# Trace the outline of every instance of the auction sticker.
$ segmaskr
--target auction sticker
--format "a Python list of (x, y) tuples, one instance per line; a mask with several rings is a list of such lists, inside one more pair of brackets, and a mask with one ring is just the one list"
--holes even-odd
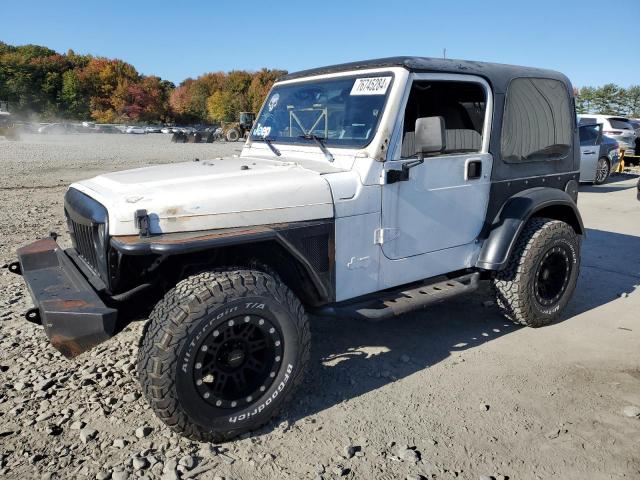
[(354, 83), (350, 95), (383, 95), (386, 93), (391, 81), (391, 76), (386, 76), (384, 77), (377, 77), (357, 78)]

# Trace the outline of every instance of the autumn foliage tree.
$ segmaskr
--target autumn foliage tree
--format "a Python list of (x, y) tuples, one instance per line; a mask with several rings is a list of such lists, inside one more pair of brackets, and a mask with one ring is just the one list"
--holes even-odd
[(206, 73), (195, 79), (186, 79), (178, 87), (156, 76), (146, 76), (139, 73), (134, 66), (121, 60), (77, 54), (70, 49), (65, 55), (38, 45), (13, 46), (0, 42), (0, 99), (9, 101), (14, 113), (24, 116), (34, 114), (43, 119), (91, 119), (103, 123), (156, 123), (160, 122), (203, 123), (237, 120), (240, 111), (257, 112), (274, 81), (286, 71), (263, 69), (257, 72), (238, 71)]

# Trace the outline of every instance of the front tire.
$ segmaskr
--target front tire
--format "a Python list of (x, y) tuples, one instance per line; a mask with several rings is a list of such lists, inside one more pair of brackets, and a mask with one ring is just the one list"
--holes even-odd
[(493, 281), (497, 304), (504, 316), (516, 323), (532, 327), (538, 327), (549, 324), (558, 318), (568, 303), (575, 289), (579, 271), (580, 259), (580, 239), (571, 226), (564, 222), (545, 218), (533, 218), (527, 222), (518, 239), (514, 250), (505, 269), (496, 274)]
[(240, 136), (240, 132), (236, 128), (232, 128), (227, 132), (226, 136), (226, 140), (229, 142), (235, 142), (239, 140)]
[(138, 363), (138, 375), (145, 397), (158, 417), (177, 433), (199, 441), (224, 441), (263, 425), (276, 415), (285, 400), (301, 382), (309, 358), (310, 338), (308, 319), (298, 299), (278, 278), (256, 270), (233, 269), (204, 272), (188, 277), (165, 295), (152, 312), (140, 345)]
[(605, 183), (608, 178), (610, 174), (610, 164), (607, 158), (601, 157), (598, 161), (596, 168), (596, 174), (594, 182), (595, 185), (601, 185)]

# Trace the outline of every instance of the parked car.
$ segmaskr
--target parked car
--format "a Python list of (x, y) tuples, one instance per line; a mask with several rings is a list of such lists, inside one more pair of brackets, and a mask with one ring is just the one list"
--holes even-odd
[(636, 141), (636, 132), (633, 126), (629, 123), (629, 119), (625, 117), (606, 115), (596, 115), (587, 114), (583, 115), (579, 115), (579, 124), (588, 124), (599, 123), (603, 124), (603, 134), (615, 139), (619, 144), (620, 148), (625, 150), (628, 155), (635, 155)]
[(619, 162), (619, 150), (617, 141), (603, 134), (603, 124), (599, 123), (581, 124), (579, 127), (579, 134), (581, 154), (580, 171), (580, 182), (591, 182), (598, 185), (603, 184), (607, 180), (611, 173), (617, 166)]
[(161, 133), (166, 134), (173, 133), (173, 127), (164, 127), (161, 129)]
[(146, 126), (145, 128), (145, 132), (149, 134), (150, 133), (161, 133), (161, 129), (163, 129), (159, 126)]
[(119, 134), (123, 133), (122, 130), (113, 125), (101, 125), (99, 124), (95, 126), (95, 131), (98, 133)]
[(78, 133), (79, 130), (84, 128), (67, 123), (52, 123), (46, 124), (38, 128), (38, 133), (45, 134), (61, 134)]
[(145, 134), (147, 133), (145, 128), (144, 127), (136, 126), (127, 126), (125, 130), (125, 133), (130, 134)]
[[(195, 440), (219, 443), (260, 427), (274, 417), (303, 381), (311, 356), (311, 312), (348, 321), (348, 316), (380, 322), (478, 289), (481, 279), (492, 283), (498, 310), (517, 325), (543, 327), (560, 317), (574, 293), (580, 267), (581, 239), (585, 232), (577, 205), (579, 165), (572, 86), (566, 75), (548, 70), (471, 61), (396, 56), (287, 74), (273, 85), (239, 156), (153, 166), (103, 175), (71, 184), (63, 199), (72, 248), (63, 250), (52, 235), (21, 248), (8, 270), (23, 275), (35, 307), (26, 312), (26, 319), (42, 325), (52, 344), (67, 357), (75, 357), (114, 336), (130, 321), (132, 307), (154, 307), (139, 342), (137, 375), (150, 407), (172, 430)], [(37, 233), (45, 230), (42, 215), (24, 219)]]
[[(635, 154), (636, 156), (640, 156), (640, 119), (634, 118), (630, 119), (630, 123), (634, 129), (636, 133), (635, 146)], [(632, 159), (630, 163), (638, 164), (638, 159), (637, 157), (633, 159)]]

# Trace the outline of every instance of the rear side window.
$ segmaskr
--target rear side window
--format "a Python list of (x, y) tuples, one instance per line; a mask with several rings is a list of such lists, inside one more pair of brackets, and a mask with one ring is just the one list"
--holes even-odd
[(507, 92), (501, 142), (501, 153), (503, 160), (508, 163), (516, 163), (559, 160), (565, 157), (571, 149), (573, 130), (571, 100), (564, 84), (556, 80), (537, 78), (519, 78), (511, 81)]
[(617, 119), (611, 118), (610, 117), (609, 122), (612, 128), (619, 129), (628, 130), (633, 128), (631, 126), (626, 119)]

